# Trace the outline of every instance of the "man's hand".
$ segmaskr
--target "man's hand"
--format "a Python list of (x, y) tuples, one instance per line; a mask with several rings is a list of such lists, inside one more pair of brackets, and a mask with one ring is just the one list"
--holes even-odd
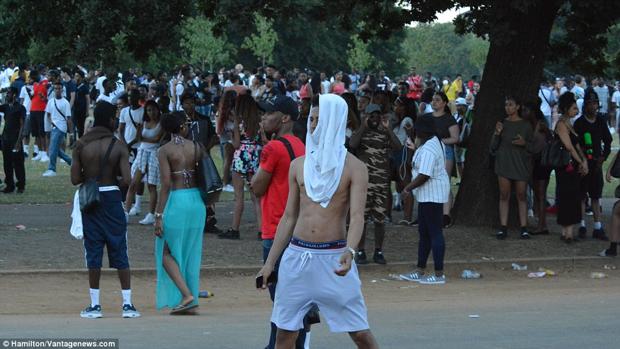
[(348, 249), (341, 254), (339, 262), (341, 267), (333, 272), (340, 276), (345, 276), (350, 270), (352, 265), (353, 255)]
[(270, 276), (273, 272), (274, 267), (271, 265), (267, 263), (265, 263), (261, 270), (260, 270), (256, 276), (257, 278), (261, 276), (263, 276), (263, 282), (262, 289), (266, 289), (268, 285), (267, 282)]
[(403, 190), (400, 195), (401, 195), (401, 198), (404, 202), (404, 200), (408, 199), (408, 198), (411, 194), (410, 190), (405, 190), (408, 188), (403, 189)]

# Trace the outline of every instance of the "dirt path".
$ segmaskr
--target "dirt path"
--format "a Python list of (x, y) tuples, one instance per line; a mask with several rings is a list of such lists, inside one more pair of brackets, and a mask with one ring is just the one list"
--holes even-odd
[[(55, 269), (68, 269), (84, 268), (83, 247), (81, 241), (74, 240), (68, 233), (70, 210), (70, 205), (0, 205), (0, 270)], [(479, 260), (483, 257), (504, 258), (594, 256), (606, 246), (604, 242), (589, 240), (578, 244), (566, 245), (559, 241), (559, 228), (551, 226), (552, 235), (536, 237), (528, 241), (519, 240), (514, 231), (505, 242), (494, 239), (494, 228), (478, 229), (462, 227), (457, 225), (445, 231), (447, 246), (446, 260)], [(241, 231), (241, 241), (221, 240), (214, 235), (204, 235), (202, 264), (207, 266), (258, 265), (262, 263), (262, 248), (260, 242), (256, 240), (256, 231), (254, 213), (246, 208), (243, 217)], [(417, 259), (417, 228), (388, 225), (384, 248), (384, 252), (388, 262), (411, 261)], [(138, 217), (132, 217), (128, 232), (128, 238), (130, 262), (133, 268), (152, 268), (154, 264), (153, 248), (154, 240), (151, 227), (137, 225)], [(218, 204), (218, 226), (222, 229), (227, 229), (230, 225), (232, 217), (232, 202)], [(374, 237), (370, 232), (366, 248), (371, 251), (374, 247)], [(611, 207), (611, 200), (605, 200), (604, 207)], [(17, 230), (16, 225), (24, 225), (26, 230)], [(398, 211), (394, 219), (399, 220), (401, 215)]]

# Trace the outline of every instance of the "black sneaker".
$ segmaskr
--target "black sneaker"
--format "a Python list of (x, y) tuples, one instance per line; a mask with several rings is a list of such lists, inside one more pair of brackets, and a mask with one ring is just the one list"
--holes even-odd
[(23, 188), (18, 188), (17, 191), (18, 194), (23, 194), (25, 189)]
[(606, 249), (599, 253), (599, 256), (604, 257), (615, 257), (617, 256), (617, 252), (612, 252), (610, 249)]
[(582, 226), (580, 226), (578, 231), (578, 235), (579, 239), (586, 239), (587, 234), (587, 230), (586, 227)]
[(596, 239), (604, 241), (609, 241), (609, 239), (606, 235), (603, 229), (602, 228), (600, 229), (594, 229), (592, 235), (593, 239)]
[(505, 240), (507, 236), (507, 232), (501, 230), (496, 233), (496, 238), (499, 240)]
[(451, 227), (452, 225), (451, 217), (448, 215), (443, 215), (443, 228), (446, 229)]
[(356, 264), (363, 265), (368, 263), (367, 257), (364, 250), (361, 250), (356, 253), (355, 260)]
[(528, 231), (527, 230), (523, 230), (522, 232), (521, 230), (520, 238), (523, 239), (530, 239), (531, 237)]
[(375, 251), (373, 256), (373, 260), (375, 263), (384, 265), (387, 263), (385, 259), (382, 251)]
[(4, 188), (1, 192), (6, 194), (10, 194), (14, 192), (15, 191), (15, 187), (8, 187), (8, 186)]
[(230, 229), (228, 231), (218, 234), (218, 238), (223, 239), (239, 240), (240, 238), (240, 232), (236, 230)]
[(585, 210), (585, 215), (589, 216), (593, 216), (593, 211), (591, 206), (587, 206)]

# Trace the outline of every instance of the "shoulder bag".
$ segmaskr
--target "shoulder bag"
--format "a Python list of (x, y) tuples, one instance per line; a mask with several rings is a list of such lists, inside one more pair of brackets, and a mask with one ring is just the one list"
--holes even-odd
[(223, 188), (223, 184), (215, 164), (207, 151), (200, 159), (198, 156), (198, 142), (193, 141), (194, 145), (197, 180), (197, 184), (205, 205), (212, 205), (218, 201)]
[(554, 135), (553, 140), (546, 145), (542, 150), (540, 164), (545, 167), (556, 169), (565, 167), (569, 164), (571, 156), (569, 152), (565, 148), (559, 136)]
[(104, 166), (108, 159), (111, 152), (116, 141), (116, 137), (112, 137), (112, 141), (108, 147), (104, 157), (101, 158), (100, 163), (99, 172), (97, 177), (93, 179), (92, 178), (88, 179), (80, 186), (79, 191), (80, 210), (84, 213), (89, 213), (96, 209), (100, 204), (100, 199), (98, 182), (100, 181), (103, 171)]

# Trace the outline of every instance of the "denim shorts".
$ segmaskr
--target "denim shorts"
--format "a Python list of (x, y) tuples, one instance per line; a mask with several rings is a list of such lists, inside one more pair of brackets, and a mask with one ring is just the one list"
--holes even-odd
[(455, 152), (454, 145), (445, 145), (444, 144), (446, 161), (451, 160), (451, 161), (455, 161), (456, 157), (455, 156)]

